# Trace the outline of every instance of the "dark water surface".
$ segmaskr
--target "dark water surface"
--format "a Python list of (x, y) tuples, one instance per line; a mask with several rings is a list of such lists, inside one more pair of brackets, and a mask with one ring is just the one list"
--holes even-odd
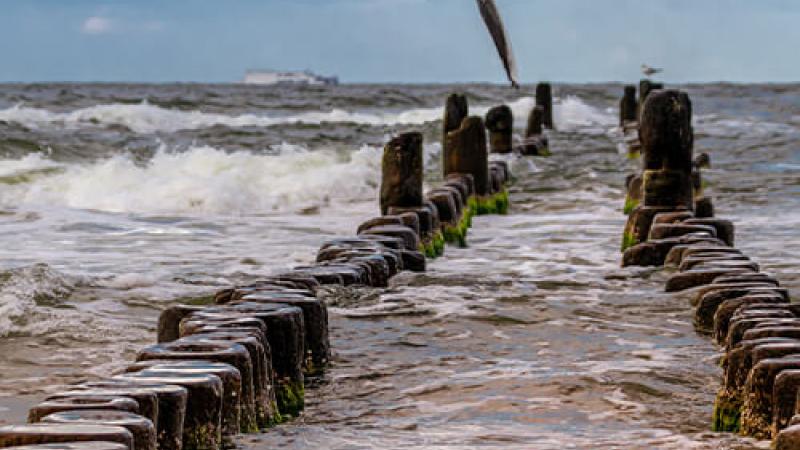
[[(0, 420), (19, 420), (28, 404), (61, 384), (109, 373), (129, 361), (137, 348), (152, 341), (159, 309), (183, 299), (207, 295), (220, 287), (311, 261), (320, 242), (332, 236), (352, 233), (359, 222), (377, 213), (380, 147), (392, 133), (411, 129), (425, 132), (429, 182), (437, 182), (441, 104), (452, 89), (466, 90), (477, 113), (501, 101), (510, 102), (520, 131), (533, 102), (531, 86), (519, 92), (496, 86), (351, 86), (285, 89), (227, 85), (0, 85)], [(553, 158), (509, 159), (517, 180), (511, 190), (512, 210), (508, 216), (476, 218), (467, 249), (448, 248), (446, 256), (431, 263), (427, 273), (398, 275), (389, 291), (331, 289), (334, 365), (320, 385), (308, 391), (308, 408), (303, 418), (265, 434), (241, 439), (244, 448), (520, 448), (766, 448), (769, 444), (709, 432), (711, 411), (719, 377), (714, 346), (693, 332), (687, 297), (661, 293), (666, 273), (619, 268), (623, 177), (636, 166), (620, 153), (615, 108), (622, 87), (614, 85), (556, 86), (555, 120), (559, 130), (551, 135)], [(696, 150), (710, 153), (713, 167), (704, 173), (719, 215), (736, 221), (738, 245), (794, 292), (798, 285), (800, 173), (800, 85), (705, 85), (688, 87), (695, 109)]]

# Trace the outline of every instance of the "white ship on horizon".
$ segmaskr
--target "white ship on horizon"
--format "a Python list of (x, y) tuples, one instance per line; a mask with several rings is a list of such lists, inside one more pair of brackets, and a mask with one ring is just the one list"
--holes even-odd
[(308, 70), (302, 71), (284, 71), (262, 70), (248, 70), (243, 80), (244, 84), (275, 85), (313, 85), (318, 86), (323, 85), (327, 85), (331, 86), (339, 84), (338, 77), (334, 76), (327, 77), (318, 75)]

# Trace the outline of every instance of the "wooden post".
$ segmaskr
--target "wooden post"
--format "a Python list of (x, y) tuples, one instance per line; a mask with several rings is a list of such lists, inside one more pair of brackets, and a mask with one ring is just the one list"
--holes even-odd
[(693, 191), (691, 178), (692, 162), (693, 131), (691, 125), (691, 103), (687, 94), (676, 90), (658, 90), (648, 94), (642, 107), (639, 132), (643, 156), (643, 195), (642, 204), (634, 209), (629, 216), (624, 235), (622, 247), (623, 251), (633, 245), (643, 242), (647, 239), (653, 219), (656, 213), (693, 209)]
[(415, 132), (402, 134), (392, 139), (384, 148), (382, 163), (382, 178), (380, 194), (380, 206), (382, 214), (387, 214), (389, 207), (417, 207), (422, 205), (423, 199), (422, 185), (423, 175), (423, 154), (422, 147), (423, 137), (421, 133)]
[(544, 108), (537, 105), (532, 109), (528, 119), (525, 135), (526, 137), (541, 135), (543, 131)]
[(692, 172), (693, 133), (691, 122), (692, 109), (690, 100), (686, 93), (675, 90), (664, 90), (649, 94), (642, 111), (639, 134), (643, 150), (643, 170), (678, 170), (688, 174)]
[(518, 149), (521, 154), (528, 155), (549, 156), (548, 141), (547, 137), (543, 133), (543, 123), (545, 114), (543, 106), (535, 106), (529, 115), (524, 139)]
[(501, 105), (490, 109), (487, 113), (485, 121), (489, 133), (490, 149), (491, 153), (511, 153), (512, 147), (513, 113), (507, 105)]
[(480, 117), (473, 116), (465, 118), (459, 128), (446, 134), (446, 146), (448, 151), (444, 156), (443, 167), (445, 176), (454, 173), (462, 173), (472, 175), (475, 186), (475, 193), (479, 196), (485, 196), (491, 193), (488, 164), (488, 155), (486, 141), (486, 132), (483, 121)]
[(639, 85), (639, 94), (637, 116), (637, 121), (641, 113), (644, 103), (651, 91), (659, 89), (663, 89), (663, 83), (655, 83), (648, 79), (641, 79)]
[(536, 87), (536, 106), (542, 106), (544, 111), (543, 122), (544, 127), (550, 129), (554, 129), (553, 120), (552, 93), (551, 85), (548, 83), (539, 83)]
[(466, 96), (462, 94), (452, 93), (446, 100), (443, 121), (442, 150), (445, 157), (448, 151), (447, 144), (447, 134), (451, 131), (458, 129), (461, 125), (462, 121), (468, 116), (468, 104)]
[(624, 126), (626, 122), (633, 122), (637, 120), (637, 111), (638, 105), (636, 97), (636, 87), (632, 85), (626, 85), (624, 88), (624, 95), (620, 102), (620, 127)]

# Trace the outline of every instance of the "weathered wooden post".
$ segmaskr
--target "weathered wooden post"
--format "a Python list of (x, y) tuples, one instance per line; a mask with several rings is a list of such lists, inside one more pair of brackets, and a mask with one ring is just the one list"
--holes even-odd
[(542, 106), (544, 115), (543, 116), (543, 124), (545, 128), (554, 129), (553, 120), (552, 91), (550, 83), (542, 82), (544, 83), (537, 83), (535, 97), (537, 106)]
[(648, 79), (641, 79), (639, 85), (639, 95), (637, 115), (637, 120), (638, 120), (643, 108), (644, 103), (651, 91), (659, 89), (663, 89), (663, 83), (655, 83)]
[[(404, 226), (398, 214), (413, 213), (418, 218), (416, 231), (421, 242), (421, 251), (431, 258), (443, 254), (443, 242), (440, 230), (432, 224), (431, 213), (424, 207), (423, 186), (423, 135), (417, 132), (403, 133), (392, 139), (384, 148), (382, 163), (382, 177), (380, 195), (381, 218), (372, 219), (374, 223), (364, 223), (361, 228), (368, 228), (367, 225), (391, 225), (391, 221), (400, 222), (393, 226)], [(448, 121), (453, 120), (453, 115), (459, 116), (466, 106), (464, 97), (453, 94), (449, 97), (445, 115), (445, 130)]]
[(488, 162), (487, 139), (483, 120), (475, 115), (464, 119), (458, 128), (447, 133), (445, 143), (448, 150), (444, 156), (443, 167), (445, 177), (453, 173), (464, 173), (472, 175), (474, 182), (476, 196), (486, 196), (491, 193), (490, 188)]
[(43, 418), (41, 424), (57, 424), (67, 426), (79, 426), (88, 424), (106, 426), (119, 426), (128, 430), (133, 438), (133, 448), (137, 450), (156, 450), (157, 446), (156, 430), (154, 424), (149, 420), (137, 414), (125, 411), (103, 410), (69, 410), (51, 414)]
[[(0, 426), (0, 448), (32, 445), (68, 443), (56, 448), (79, 449), (99, 449), (108, 450), (133, 449), (134, 442), (132, 434), (125, 428), (118, 426), (111, 426), (96, 424), (38, 424)], [(97, 442), (103, 442), (99, 447), (92, 444)], [(70, 443), (79, 443), (72, 447), (66, 446)]]
[(485, 120), (487, 129), (489, 130), (489, 135), (490, 149), (491, 153), (511, 153), (512, 147), (513, 113), (508, 105), (502, 105), (491, 108), (487, 113)]
[(390, 207), (417, 207), (422, 205), (423, 197), (422, 181), (423, 177), (423, 137), (421, 133), (415, 132), (402, 134), (390, 140), (384, 148), (382, 163), (382, 177), (380, 193), (380, 203), (381, 213), (385, 215)]
[(643, 242), (647, 239), (654, 215), (661, 212), (693, 209), (693, 192), (691, 179), (692, 163), (693, 135), (691, 124), (691, 103), (687, 94), (676, 90), (667, 90), (650, 93), (644, 103), (640, 119), (640, 128), (639, 132), (643, 150), (642, 203), (631, 212), (624, 234), (622, 247), (623, 251), (633, 245)]
[(636, 97), (636, 87), (632, 85), (626, 85), (624, 88), (624, 94), (620, 102), (620, 127), (624, 127), (626, 123), (637, 121), (637, 113), (638, 105)]
[(451, 131), (458, 129), (461, 125), (462, 121), (468, 116), (468, 102), (465, 94), (454, 93), (449, 95), (446, 101), (443, 120), (442, 150), (445, 155), (448, 153), (447, 142), (447, 134)]
[(528, 118), (525, 136), (520, 147), (519, 152), (524, 155), (528, 155), (549, 156), (548, 139), (543, 133), (544, 108), (541, 106), (535, 106), (531, 111)]
[(544, 108), (538, 105), (532, 109), (530, 114), (528, 118), (525, 136), (528, 137), (532, 136), (541, 135), (543, 132)]
[(486, 140), (486, 132), (483, 121), (480, 117), (473, 116), (465, 118), (460, 127), (447, 134), (446, 143), (448, 151), (444, 156), (443, 167), (445, 177), (454, 174), (466, 174), (471, 176), (474, 184), (475, 197), (468, 199), (468, 204), (471, 214), (481, 214), (504, 213), (508, 203), (508, 196), (505, 190), (493, 194), (491, 183)]

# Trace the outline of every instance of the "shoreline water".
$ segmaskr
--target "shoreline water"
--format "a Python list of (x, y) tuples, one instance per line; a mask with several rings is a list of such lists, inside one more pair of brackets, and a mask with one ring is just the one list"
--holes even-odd
[[(554, 158), (547, 160), (534, 160), (531, 167), (526, 163), (513, 172), (522, 174), (524, 187), (514, 193), (512, 222), (483, 228), (479, 220), (470, 239), (482, 252), (479, 258), (468, 249), (463, 251), (464, 257), (454, 260), (454, 274), (433, 265), (434, 275), (411, 281), (415, 288), (392, 293), (385, 303), (398, 308), (397, 312), (380, 312), (383, 319), (370, 319), (371, 310), (361, 319), (346, 317), (353, 312), (335, 311), (343, 316), (346, 329), (364, 327), (368, 330), (373, 321), (390, 321), (386, 328), (378, 328), (376, 346), (392, 348), (397, 334), (406, 341), (402, 346), (427, 349), (435, 339), (453, 338), (449, 342), (455, 342), (457, 361), (467, 361), (468, 373), (489, 387), (484, 389), (456, 380), (456, 388), (452, 390), (442, 386), (432, 386), (430, 391), (403, 391), (385, 387), (380, 383), (374, 387), (377, 398), (388, 403), (409, 404), (405, 423), (401, 424), (396, 436), (374, 436), (378, 441), (392, 446), (394, 439), (404, 439), (414, 434), (423, 435), (418, 429), (424, 428), (427, 418), (450, 418), (460, 413), (467, 414), (466, 424), (474, 427), (483, 422), (492, 423), (492, 417), (502, 418), (509, 414), (504, 404), (519, 401), (533, 412), (545, 414), (549, 409), (548, 401), (554, 401), (562, 391), (575, 393), (573, 403), (588, 410), (596, 408), (600, 424), (604, 424), (603, 415), (609, 415), (607, 431), (611, 435), (605, 443), (611, 445), (630, 439), (624, 428), (641, 424), (629, 421), (632, 414), (641, 413), (640, 407), (665, 396), (679, 396), (683, 391), (701, 385), (696, 379), (684, 385), (651, 374), (665, 362), (657, 360), (665, 355), (650, 348), (637, 348), (636, 339), (649, 342), (637, 332), (629, 333), (612, 326), (614, 320), (626, 320), (615, 311), (620, 307), (637, 309), (637, 301), (650, 300), (657, 282), (640, 290), (623, 281), (611, 293), (625, 293), (626, 301), (621, 305), (609, 299), (601, 299), (598, 292), (616, 283), (616, 277), (626, 278), (629, 274), (620, 275), (615, 267), (618, 255), (604, 246), (596, 249), (597, 239), (618, 245), (619, 224), (623, 219), (619, 212), (622, 182), (625, 171), (620, 168), (622, 164), (605, 119), (592, 120), (605, 114), (613, 120), (613, 113), (607, 112), (613, 104), (607, 100), (614, 90), (585, 93), (589, 114), (555, 134)], [(145, 215), (144, 221), (150, 229), (142, 233), (127, 221), (132, 217), (134, 225), (140, 226), (144, 219), (130, 213), (119, 214), (122, 220), (114, 225), (122, 229), (104, 228), (109, 224), (85, 223), (84, 218), (105, 221), (119, 216), (105, 213), (84, 214), (79, 208), (62, 207), (56, 197), (56, 208), (46, 202), (34, 208), (29, 204), (14, 205), (13, 220), (19, 227), (19, 233), (28, 232), (40, 233), (43, 250), (50, 236), (81, 238), (98, 234), (105, 238), (94, 243), (100, 248), (111, 250), (122, 242), (132, 240), (146, 240), (150, 236), (163, 236), (167, 239), (152, 238), (149, 246), (133, 247), (130, 252), (161, 251), (168, 239), (181, 239), (185, 230), (199, 229), (208, 236), (207, 243), (226, 235), (246, 236), (240, 247), (233, 246), (225, 249), (226, 255), (222, 260), (211, 258), (216, 267), (195, 267), (185, 260), (160, 257), (152, 260), (164, 267), (182, 267), (178, 272), (166, 272), (165, 277), (149, 281), (151, 286), (136, 286), (142, 283), (130, 277), (126, 285), (125, 274), (120, 274), (116, 286), (103, 286), (100, 291), (113, 292), (113, 297), (105, 303), (96, 303), (96, 297), (89, 295), (87, 307), (107, 306), (114, 324), (118, 323), (117, 311), (127, 311), (138, 316), (135, 322), (143, 323), (163, 305), (176, 298), (158, 298), (172, 286), (184, 284), (182, 290), (206, 292), (214, 287), (215, 278), (221, 284), (239, 276), (246, 278), (270, 267), (263, 259), (283, 259), (282, 255), (269, 253), (288, 237), (294, 242), (313, 247), (309, 240), (323, 239), (327, 232), (333, 234), (354, 229), (346, 221), (333, 220), (333, 227), (328, 224), (335, 209), (344, 217), (363, 218), (369, 216), (361, 213), (374, 206), (374, 191), (365, 190), (355, 194), (353, 202), (344, 197), (338, 201), (315, 206), (320, 209), (311, 215), (285, 216), (287, 223), (297, 220), (308, 223), (278, 225), (285, 233), (278, 233), (274, 240), (263, 241), (265, 224), (250, 227), (226, 223), (213, 223), (220, 219), (207, 215), (189, 220)], [(721, 114), (730, 113), (724, 108), (713, 108), (715, 102), (728, 102), (736, 107), (743, 101), (734, 98), (695, 101), (701, 110), (698, 120), (698, 145), (710, 151), (714, 166), (708, 175), (723, 215), (733, 218), (740, 228), (741, 241), (752, 247), (751, 253), (770, 270), (776, 270), (791, 290), (797, 282), (787, 271), (796, 264), (790, 235), (795, 219), (785, 213), (775, 220), (765, 221), (758, 217), (791, 208), (796, 168), (786, 167), (786, 162), (796, 158), (790, 143), (797, 132), (796, 111), (782, 111), (779, 103), (776, 111), (754, 114), (747, 110), (739, 111), (738, 123), (729, 123), (730, 119)], [(526, 348), (518, 348), (510, 343), (531, 342), (549, 342), (544, 338), (535, 338), (536, 327), (542, 323), (554, 332), (566, 327), (572, 336), (592, 336), (587, 331), (599, 330), (610, 339), (613, 334), (620, 333), (621, 344), (611, 339), (612, 345), (619, 346), (632, 356), (625, 361), (634, 377), (645, 377), (641, 392), (624, 390), (629, 386), (625, 368), (612, 364), (614, 355), (589, 347), (588, 353), (584, 342), (565, 342), (558, 346), (564, 350), (563, 360), (552, 354), (554, 344), (536, 346), (537, 359), (531, 360)], [(453, 376), (453, 363), (437, 353), (454, 350), (436, 346), (431, 357), (420, 364), (413, 361), (397, 366), (387, 365), (380, 357), (371, 361), (378, 376), (405, 382), (401, 377), (417, 370), (433, 377)], [(711, 404), (703, 393), (701, 400), (690, 397), (688, 404), (690, 421), (688, 425), (681, 422), (685, 411), (676, 405), (676, 410), (669, 412), (663, 421), (671, 425), (671, 435), (664, 437), (653, 436), (657, 445), (667, 447), (683, 442), (680, 431), (686, 429), (689, 436), (699, 433)], [(689, 321), (685, 321), (685, 305), (663, 299), (659, 304), (664, 310), (646, 311), (642, 320), (679, 320), (683, 325), (668, 326), (666, 331), (656, 327), (644, 334), (658, 345), (673, 338), (679, 340)], [(564, 370), (590, 377), (588, 381), (581, 378), (550, 381), (553, 392), (535, 392), (535, 386), (542, 384), (532, 367), (540, 358)], [(363, 134), (334, 124), (324, 124), (308, 132), (310, 141), (317, 135), (344, 128), (346, 147), (357, 148), (363, 139), (376, 139), (388, 131), (382, 126), (366, 125)], [(526, 431), (530, 420), (542, 420), (534, 413), (518, 421), (512, 420), (509, 430), (488, 426), (484, 429), (469, 429), (479, 434), (497, 432), (499, 441), (505, 436), (517, 433), (526, 438), (533, 438)], [(333, 347), (345, 349), (344, 371), (335, 374), (349, 380), (347, 354), (368, 352), (371, 347), (361, 347), (356, 336), (339, 335)], [(450, 404), (455, 412), (428, 410), (434, 404), (460, 392), (476, 392), (474, 404)], [(369, 431), (373, 422), (380, 425), (384, 414), (379, 401), (351, 419), (358, 429), (359, 416)], [(259, 249), (269, 256), (253, 256), (261, 265), (253, 272), (251, 264), (231, 264), (236, 258), (243, 260), (241, 249), (251, 246), (253, 242), (261, 242)], [(581, 434), (579, 425), (572, 435), (551, 427), (544, 428), (553, 435), (536, 437), (542, 439), (571, 439), (579, 446), (594, 438)], [(347, 392), (332, 403), (343, 410), (363, 408), (363, 393)], [(514, 374), (522, 374), (520, 383), (534, 392), (520, 388), (520, 398), (505, 398), (501, 393), (508, 387), (505, 380)], [(348, 430), (339, 428), (335, 424), (319, 433), (345, 445), (351, 437)], [(328, 406), (320, 404), (318, 412), (313, 404), (305, 420), (312, 423), (311, 431), (320, 431), (312, 426), (315, 420), (325, 421)], [(37, 335), (32, 343), (44, 352), (64, 342)], [(444, 427), (438, 439), (434, 429), (430, 438), (434, 442), (463, 432), (469, 440), (470, 433), (465, 429), (448, 430)], [(412, 333), (420, 326), (412, 322), (409, 326), (404, 317), (416, 314), (423, 315), (426, 328), (418, 334)], [(263, 213), (256, 204), (245, 204), (256, 214), (245, 214), (238, 222), (261, 220)], [(107, 128), (115, 134), (114, 123), (96, 124), (89, 122), (85, 126), (99, 128), (91, 133), (104, 134)], [(566, 417), (579, 423), (591, 423), (591, 415), (577, 408), (580, 414)], [(196, 257), (212, 257), (216, 248), (212, 246), (187, 254)], [(497, 346), (477, 355), (470, 353), (471, 347), (480, 346), (483, 341)], [(478, 290), (484, 298), (469, 296), (469, 291), (479, 286), (493, 286), (497, 292)], [(787, 116), (776, 126), (764, 124), (760, 117)], [(574, 362), (588, 355), (595, 358), (592, 365), (573, 367)], [(288, 435), (297, 434), (304, 439), (302, 424), (289, 425)], [(598, 399), (586, 397), (593, 386), (608, 395)], [(681, 359), (677, 364), (679, 373), (684, 374), (694, 365)], [(472, 335), (460, 337), (465, 323), (476, 328)], [(473, 416), (471, 422), (467, 411), (475, 406), (487, 414)], [(703, 372), (701, 381), (711, 383), (717, 375), (712, 372)], [(607, 231), (597, 234), (581, 226), (587, 223)], [(126, 299), (141, 292), (145, 295), (132, 304), (125, 305)], [(703, 436), (698, 441), (712, 443), (725, 437)], [(220, 275), (218, 263), (226, 261), (230, 267)], [(481, 279), (487, 266), (497, 270), (490, 276)], [(138, 139), (142, 133), (123, 131), (124, 135)], [(707, 358), (714, 358), (711, 350), (697, 350)], [(575, 320), (574, 328), (562, 323), (566, 317)], [(539, 404), (524, 400), (526, 394), (539, 399)], [(140, 340), (150, 339), (149, 330), (142, 330)], [(124, 352), (111, 356), (113, 360), (127, 359)], [(620, 384), (609, 383), (605, 377), (621, 378)], [(412, 360), (414, 352), (404, 356), (400, 351), (401, 360)], [(184, 250), (174, 247), (167, 252), (177, 255)], [(65, 260), (55, 267), (71, 267), (71, 263)], [(102, 136), (87, 141), (99, 140), (102, 146), (108, 145)], [(12, 253), (22, 251), (11, 247), (6, 256), (15, 257)], [(621, 395), (615, 390), (605, 391), (610, 386), (622, 388)], [(105, 261), (101, 265), (115, 266), (115, 261)], [(137, 309), (136, 303), (150, 313), (140, 315), (143, 310)], [(436, 135), (434, 123), (427, 134)], [(514, 302), (521, 302), (525, 307), (513, 308)], [(667, 344), (666, 355), (675, 358)], [(106, 256), (100, 251), (95, 259), (100, 260)], [(36, 180), (22, 184), (36, 187)], [(583, 211), (571, 219), (571, 211)], [(432, 301), (416, 304), (418, 298)], [(88, 289), (79, 287), (76, 291), (80, 294)], [(673, 313), (671, 308), (677, 308), (683, 313)], [(46, 302), (36, 308), (49, 308)], [(24, 217), (35, 212), (39, 217)], [(630, 323), (636, 329), (643, 324)], [(137, 342), (131, 342), (130, 348), (137, 347)], [(334, 327), (341, 318), (336, 315)], [(779, 248), (774, 246), (778, 241), (783, 245)], [(542, 322), (538, 314), (548, 318)], [(78, 261), (83, 256), (75, 252)], [(83, 255), (91, 261), (93, 255)], [(566, 310), (575, 313), (561, 315)], [(733, 142), (732, 135), (740, 139)], [(359, 175), (368, 171), (353, 172)], [(600, 381), (592, 381), (594, 375)], [(432, 147), (431, 155), (437, 154)], [(99, 288), (91, 285), (89, 290)], [(242, 270), (249, 273), (237, 274)], [(192, 240), (182, 241), (184, 245)], [(53, 131), (45, 129), (45, 134)], [(462, 254), (460, 250), (452, 253)], [(402, 427), (410, 428), (404, 432)]]

